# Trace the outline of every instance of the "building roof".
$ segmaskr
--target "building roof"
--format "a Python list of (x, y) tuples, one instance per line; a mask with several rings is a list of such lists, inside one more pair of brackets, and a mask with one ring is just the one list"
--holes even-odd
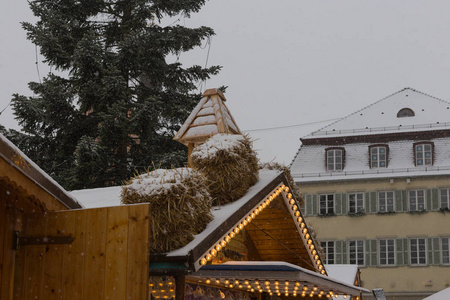
[(173, 139), (187, 145), (190, 143), (203, 142), (210, 137), (218, 133), (240, 134), (241, 133), (229, 110), (225, 104), (226, 99), (222, 92), (217, 89), (208, 89), (203, 93), (202, 98)]
[[(83, 208), (80, 204), (62, 187), (37, 165), (10, 141), (5, 136), (0, 133), (0, 157), (12, 168), (10, 169), (23, 175), (40, 188), (45, 191), (66, 207), (69, 209)], [(8, 174), (7, 170), (3, 170), (1, 177), (9, 175)], [(25, 187), (23, 182), (15, 182), (19, 186)]]
[(445, 300), (450, 299), (450, 288), (448, 288), (441, 290), (441, 291), (423, 299), (424, 300)]
[[(301, 139), (302, 143), (291, 165), (291, 172), (296, 182), (348, 180), (390, 177), (411, 177), (435, 175), (450, 175), (450, 150), (448, 146), (450, 134), (450, 121), (450, 103), (433, 97), (409, 88), (405, 88), (360, 110)], [(414, 160), (414, 142), (425, 141), (434, 143), (433, 166), (416, 166)], [(378, 168), (374, 169), (370, 168), (368, 146), (381, 143), (387, 145), (389, 150), (389, 155), (387, 168)], [(331, 147), (341, 147), (345, 149), (344, 170), (335, 172), (327, 171), (325, 160), (326, 150)], [(411, 116), (397, 116), (403, 112)]]
[[(450, 103), (410, 88), (405, 88), (393, 94), (380, 100), (312, 133), (303, 139), (327, 137), (358, 135), (364, 134), (366, 135), (386, 133), (405, 132), (423, 130), (450, 129)], [(414, 116), (406, 117), (398, 117), (397, 115), (401, 110), (407, 108), (413, 111)]]

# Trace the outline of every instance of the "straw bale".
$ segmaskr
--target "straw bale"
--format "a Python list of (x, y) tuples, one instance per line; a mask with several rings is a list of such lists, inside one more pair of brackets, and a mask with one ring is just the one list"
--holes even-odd
[(193, 235), (200, 233), (213, 218), (211, 212), (212, 202), (206, 186), (206, 180), (202, 174), (195, 170), (187, 168), (181, 168), (168, 170), (159, 169), (151, 172), (139, 175), (133, 178), (123, 186), (121, 195), (123, 204), (146, 203), (150, 203), (150, 214), (151, 229), (150, 236), (151, 240), (150, 251), (154, 253), (164, 252), (168, 252), (182, 247), (194, 239)]
[(299, 202), (301, 207), (305, 204), (303, 196), (297, 185), (295, 183), (290, 171), (289, 167), (286, 166), (278, 163), (270, 162), (272, 163), (265, 163), (260, 165), (260, 169), (264, 169), (275, 170), (283, 171), (288, 181), (289, 185), (291, 189), (291, 192), (296, 200)]
[(193, 167), (199, 170), (207, 178), (208, 188), (213, 200), (213, 205), (220, 205), (234, 201), (245, 195), (249, 188), (255, 184), (258, 180), (258, 160), (255, 152), (252, 148), (252, 141), (248, 136), (225, 134), (216, 134), (205, 142), (205, 143), (194, 148), (191, 156)]

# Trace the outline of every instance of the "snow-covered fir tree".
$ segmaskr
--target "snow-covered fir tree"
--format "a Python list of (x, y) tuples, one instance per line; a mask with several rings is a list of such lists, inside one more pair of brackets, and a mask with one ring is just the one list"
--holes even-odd
[(187, 17), (200, 10), (206, 0), (154, 0), (30, 0), (30, 7), (38, 20), (36, 24), (22, 23), (29, 39), (38, 46), (47, 63), (55, 70), (63, 71), (68, 77), (50, 73), (39, 83), (32, 81), (29, 85), (34, 97), (14, 95), (13, 108), (23, 132), (10, 131), (7, 136), (48, 173), (67, 189), (79, 189), (120, 184), (138, 170), (143, 170), (154, 164), (167, 167), (182, 166), (187, 157), (184, 146), (172, 140), (173, 136), (199, 99), (196, 84), (219, 72), (220, 66), (205, 68), (198, 66), (184, 67), (178, 61), (170, 63), (167, 58), (199, 46), (214, 33), (210, 27), (188, 28), (177, 23), (163, 27), (159, 21), (166, 17), (181, 15)]

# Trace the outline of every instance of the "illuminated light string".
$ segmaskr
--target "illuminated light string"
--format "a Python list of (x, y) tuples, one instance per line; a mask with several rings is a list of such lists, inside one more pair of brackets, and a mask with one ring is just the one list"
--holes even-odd
[[(226, 288), (233, 289), (238, 289), (242, 291), (257, 292), (261, 293), (266, 292), (270, 295), (287, 295), (300, 296), (304, 297), (308, 296), (312, 297), (316, 295), (320, 298), (324, 297), (329, 298), (336, 298), (340, 295), (330, 290), (326, 291), (320, 288), (316, 285), (312, 286), (305, 283), (303, 287), (301, 282), (297, 281), (284, 281), (284, 285), (277, 280), (272, 281), (268, 280), (261, 282), (257, 279), (254, 280), (226, 279), (215, 278), (217, 279), (206, 278), (205, 283), (210, 284), (213, 280), (217, 285), (222, 285)], [(348, 295), (342, 293), (343, 299), (347, 299)], [(198, 281), (200, 284), (204, 281), (200, 280)]]
[[(208, 261), (210, 261), (241, 231), (249, 224), (277, 197), (282, 194), (291, 207), (292, 213), (297, 218), (294, 218), (298, 226), (303, 238), (320, 274), (327, 276), (324, 268), (304, 221), (302, 217), (297, 204), (291, 193), (289, 193), (289, 188), (283, 184), (274, 190), (266, 199), (261, 201), (254, 209), (254, 210), (243, 218), (225, 235), (212, 247), (208, 251), (200, 261), (200, 265), (206, 265)], [(255, 286), (253, 287), (248, 280), (244, 281), (245, 286), (241, 284), (236, 280), (235, 284), (231, 283), (227, 280), (225, 282), (225, 287), (230, 288), (238, 287), (253, 292), (256, 290), (262, 292), (263, 290), (258, 281), (254, 282)], [(266, 281), (265, 283), (267, 291), (273, 294), (270, 281)], [(281, 293), (278, 288), (279, 282), (275, 281), (274, 283), (277, 295)], [(337, 296), (330, 290), (326, 295), (327, 298)], [(310, 295), (314, 295), (317, 290), (317, 286), (311, 290)], [(302, 290), (302, 295), (306, 293), (308, 287), (304, 286)], [(321, 297), (324, 295), (324, 291), (320, 291), (317, 296)], [(297, 282), (294, 291), (297, 295), (298, 286)]]

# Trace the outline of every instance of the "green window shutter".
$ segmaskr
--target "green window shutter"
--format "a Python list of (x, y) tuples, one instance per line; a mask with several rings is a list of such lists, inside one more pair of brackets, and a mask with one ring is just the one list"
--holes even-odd
[(370, 258), (371, 258), (370, 240), (366, 240), (365, 243), (365, 265), (368, 266), (372, 266)]
[(396, 190), (394, 194), (395, 194), (395, 211), (399, 212), (404, 211), (402, 197), (402, 192), (400, 190)]
[(366, 192), (364, 196), (364, 209), (366, 213), (370, 213), (370, 193), (368, 192)]
[(348, 263), (347, 258), (348, 258), (347, 247), (347, 243), (346, 241), (342, 241), (342, 264), (346, 264)]
[(431, 201), (432, 205), (430, 209), (428, 210), (435, 210), (433, 211), (439, 210), (439, 198), (438, 189), (432, 189), (431, 192)]
[(402, 203), (403, 211), (408, 211), (409, 209), (409, 205), (407, 192), (406, 190), (402, 190), (401, 192), (402, 196)]
[(370, 240), (370, 244), (371, 256), (371, 265), (373, 266), (377, 266), (378, 264), (377, 247), (377, 240)]
[(312, 198), (312, 215), (318, 215), (318, 195), (313, 195)]
[(334, 200), (335, 198), (334, 205), (334, 210), (336, 215), (338, 215), (342, 214), (342, 199), (341, 194), (334, 194)]
[(378, 211), (377, 202), (378, 204), (377, 197), (377, 193), (375, 192), (370, 192), (370, 213), (377, 213)]
[(335, 254), (336, 264), (341, 264), (343, 263), (342, 259), (343, 247), (343, 241), (335, 241)]
[(348, 199), (347, 194), (341, 194), (342, 212), (342, 214), (346, 215), (348, 212), (348, 207), (347, 209), (348, 203)]
[(433, 260), (433, 239), (431, 238), (427, 238), (427, 265), (428, 265), (432, 264)]
[(312, 207), (313, 203), (312, 198), (313, 196), (309, 194), (306, 197), (306, 203), (305, 208), (306, 206), (305, 215), (305, 216), (309, 216), (312, 215), (312, 211), (313, 211)]
[(409, 242), (407, 238), (406, 238), (404, 239), (403, 240), (403, 254), (404, 252), (403, 259), (403, 265), (408, 265), (410, 264), (409, 259)]
[(396, 263), (398, 266), (402, 266), (404, 263), (404, 258), (403, 243), (403, 239), (396, 239)]
[(431, 209), (432, 211), (432, 193), (431, 189), (427, 189), (426, 192), (426, 210), (430, 211)]

